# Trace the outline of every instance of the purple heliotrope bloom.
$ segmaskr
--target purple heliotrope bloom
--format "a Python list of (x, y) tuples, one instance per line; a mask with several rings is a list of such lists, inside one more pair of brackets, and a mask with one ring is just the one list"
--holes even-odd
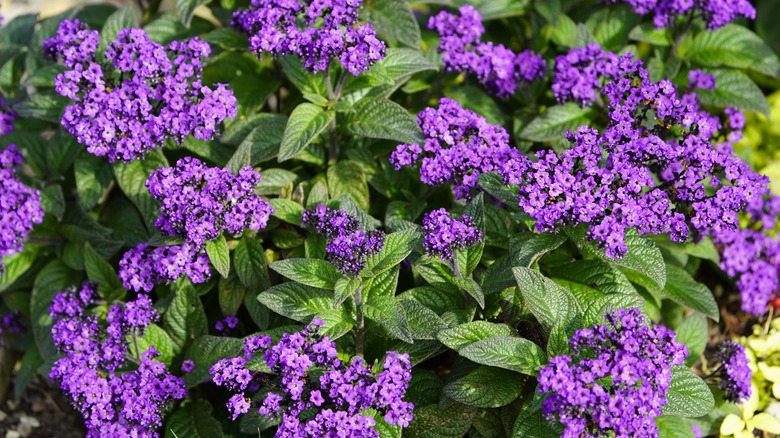
[(476, 9), (468, 4), (459, 9), (460, 16), (443, 11), (429, 19), (428, 29), (435, 29), (441, 37), (438, 50), (442, 55), (442, 61), (447, 71), (454, 71), (466, 74), (474, 74), (490, 93), (499, 97), (506, 98), (514, 93), (519, 84), (544, 77), (546, 70), (546, 63), (543, 58), (529, 49), (518, 54), (500, 44), (479, 41), (485, 30), (482, 24), (482, 17)]
[(744, 228), (722, 230), (713, 234), (713, 240), (721, 254), (720, 267), (729, 275), (735, 278), (737, 288), (740, 292), (742, 300), (741, 307), (743, 311), (756, 315), (764, 315), (772, 295), (780, 289), (780, 241), (770, 233), (775, 227), (780, 209), (780, 197), (773, 195), (764, 198), (760, 198), (748, 205), (747, 211), (750, 217), (750, 224)]
[(117, 35), (117, 40), (110, 42), (105, 54), (107, 64), (97, 62), (96, 56), (99, 34), (77, 19), (62, 21), (56, 35), (43, 43), (44, 56), (53, 61), (60, 60), (69, 70), (58, 75), (55, 80), (55, 91), (75, 102), (66, 108), (61, 124), (96, 156), (106, 156), (109, 162), (141, 159), (148, 150), (161, 147), (166, 139), (172, 139), (180, 144), (189, 135), (209, 141), (216, 135), (219, 124), (237, 114), (236, 99), (223, 83), (210, 88), (202, 84), (203, 60), (210, 55), (210, 46), (196, 37), (186, 42), (173, 41), (166, 47), (151, 41), (143, 29), (123, 29)]
[(311, 228), (328, 239), (326, 250), (328, 258), (340, 272), (353, 277), (357, 277), (365, 266), (367, 258), (379, 253), (384, 245), (385, 233), (377, 230), (366, 231), (360, 228), (360, 223), (356, 218), (341, 210), (334, 210), (321, 205), (312, 210), (305, 210), (302, 215), (302, 226)]
[(325, 71), (332, 60), (338, 59), (344, 69), (355, 76), (385, 57), (385, 44), (376, 38), (376, 34), (371, 24), (358, 25), (358, 13), (362, 5), (362, 0), (252, 0), (250, 8), (237, 11), (233, 17), (232, 25), (248, 35), (250, 49), (260, 58), (265, 51), (274, 56), (297, 55), (310, 72)]
[(724, 392), (724, 397), (726, 400), (738, 403), (742, 403), (749, 399), (751, 394), (751, 386), (752, 372), (743, 346), (733, 341), (724, 341), (720, 346), (717, 353), (717, 358), (722, 363), (719, 376), (721, 377), (720, 387)]
[(181, 237), (196, 247), (201, 247), (205, 242), (216, 238), (226, 231), (233, 235), (240, 235), (247, 229), (256, 231), (266, 227), (269, 218), (273, 211), (269, 203), (255, 193), (254, 188), (261, 181), (261, 176), (249, 166), (240, 169), (237, 176), (227, 168), (210, 167), (194, 157), (186, 157), (179, 160), (175, 166), (158, 169), (151, 174), (146, 183), (149, 193), (159, 202), (161, 214), (154, 224), (167, 234)]
[(418, 114), (418, 123), (423, 130), (424, 144), (402, 144), (391, 154), (390, 161), (397, 170), (407, 166), (414, 166), (420, 162), (420, 180), (427, 185), (440, 185), (450, 182), (454, 183), (454, 191), (457, 198), (466, 199), (470, 197), (471, 189), (476, 187), (479, 175), (488, 172), (502, 171), (505, 165), (522, 157), (519, 151), (509, 145), (509, 135), (503, 127), (488, 123), (485, 118), (472, 111), (463, 108), (457, 101), (447, 98), (441, 98), (438, 109), (427, 108)]
[(461, 220), (453, 219), (445, 208), (427, 212), (423, 220), (423, 227), (425, 234), (423, 245), (427, 254), (439, 257), (443, 260), (452, 260), (454, 251), (471, 247), (482, 241), (484, 233), (476, 227), (473, 218), (465, 214), (461, 216)]
[(672, 376), (672, 367), (682, 364), (687, 355), (687, 350), (683, 344), (676, 342), (674, 332), (660, 325), (649, 325), (637, 308), (619, 310), (606, 316), (607, 324), (578, 330), (570, 340), (571, 354), (551, 358), (549, 364), (540, 371), (538, 392), (549, 394), (542, 404), (542, 410), (549, 420), (560, 421), (565, 427), (563, 437), (571, 438), (611, 436), (626, 437), (658, 437), (654, 418), (662, 414), (661, 408), (666, 404), (666, 396)]
[(519, 184), (519, 206), (535, 220), (537, 231), (555, 231), (558, 227), (586, 224), (588, 238), (604, 248), (608, 257), (621, 257), (626, 253), (625, 230), (634, 227), (639, 234), (669, 234), (672, 240), (681, 242), (722, 230), (737, 229), (737, 214), (751, 202), (768, 191), (768, 179), (751, 170), (749, 165), (735, 154), (731, 143), (739, 140), (745, 117), (735, 109), (726, 110), (726, 122), (700, 108), (696, 94), (680, 95), (671, 81), (652, 82), (642, 62), (629, 55), (618, 56), (604, 51), (595, 44), (582, 48), (574, 49), (556, 60), (553, 91), (559, 101), (575, 100), (582, 105), (591, 104), (597, 97), (604, 100), (608, 118), (607, 128), (600, 131), (585, 125), (566, 135), (571, 145), (561, 153), (545, 150), (538, 152), (533, 161), (521, 156), (505, 167), (505, 178), (508, 183)]
[(22, 321), (22, 315), (20, 311), (16, 310), (4, 315), (0, 319), (0, 346), (2, 346), (5, 337), (2, 335), (24, 333), (25, 327)]
[(688, 90), (699, 89), (713, 91), (716, 89), (715, 79), (713, 75), (704, 72), (700, 70), (695, 70), (690, 71), (688, 76), (689, 80)]
[[(362, 358), (356, 356), (348, 366), (339, 360), (335, 342), (317, 332), (323, 322), (316, 319), (300, 332), (285, 335), (274, 346), (269, 336), (256, 336), (245, 339), (243, 356), (221, 359), (210, 370), (214, 383), (235, 393), (226, 404), (234, 420), (252, 408), (251, 394), (268, 384), (273, 385), (257, 409), (261, 415), (279, 419), (280, 423), (275, 436), (279, 438), (318, 438), (332, 436), (379, 438), (379, 433), (372, 428), (376, 423), (373, 417), (362, 413), (367, 409), (373, 409), (382, 414), (386, 423), (407, 427), (412, 419), (413, 404), (403, 400), (411, 378), (411, 365), (408, 355), (388, 351), (381, 372), (374, 374)], [(248, 364), (254, 357), (262, 355), (263, 362), (274, 372), (273, 376), (250, 370)]]
[(211, 275), (208, 257), (203, 249), (190, 244), (156, 247), (151, 247), (146, 243), (141, 243), (125, 252), (119, 263), (119, 277), (122, 281), (123, 287), (129, 290), (150, 292), (156, 284), (163, 284), (170, 283), (185, 275), (194, 283), (202, 283), (208, 280)]
[[(175, 400), (183, 398), (186, 393), (184, 381), (168, 372), (165, 364), (155, 359), (159, 354), (152, 345), (144, 352), (128, 344), (128, 339), (142, 335), (145, 328), (159, 317), (147, 295), (139, 295), (135, 301), (110, 307), (103, 322), (91, 307), (95, 305), (97, 297), (95, 284), (85, 283), (79, 290), (72, 288), (56, 295), (50, 307), (51, 316), (55, 323), (52, 329), (52, 336), (57, 349), (65, 355), (54, 363), (49, 377), (58, 384), (84, 417), (88, 438), (116, 438), (132, 436), (152, 438), (159, 437), (157, 430), (161, 427), (165, 409)], [(138, 365), (130, 367), (126, 357), (132, 357)]]
[[(39, 191), (26, 186), (20, 180), (15, 167), (22, 163), (23, 158), (21, 153), (15, 145), (10, 145), (0, 152), (0, 199), (0, 257), (13, 255), (23, 250), (25, 239), (35, 225), (42, 223), (44, 215), (41, 205), (41, 195)], [(5, 271), (5, 266), (0, 259), (0, 275)]]
[(637, 14), (646, 15), (653, 15), (653, 21), (656, 27), (659, 28), (673, 25), (676, 17), (680, 15), (700, 15), (704, 20), (709, 30), (715, 30), (741, 17), (755, 19), (756, 11), (752, 4), (747, 0), (608, 0), (612, 3), (625, 3), (631, 6)]

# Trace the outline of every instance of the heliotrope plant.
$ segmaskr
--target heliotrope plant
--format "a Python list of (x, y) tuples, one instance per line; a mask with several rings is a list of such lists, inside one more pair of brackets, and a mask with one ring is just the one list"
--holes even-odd
[(777, 227), (780, 204), (762, 170), (768, 159), (753, 163), (751, 122), (771, 113), (764, 94), (779, 88), (780, 68), (771, 20), (771, 0), (444, 2), (333, 0), (176, 1), (173, 12), (159, 9), (167, 2), (142, 1), (120, 10), (104, 5), (82, 6), (51, 17), (17, 16), (0, 27), (0, 261), (0, 347), (22, 361), (13, 384), (18, 395), (33, 378), (50, 378), (82, 416), (89, 436), (197, 437), (408, 437), (706, 436), (774, 429), (766, 397), (777, 370), (753, 357), (761, 342), (719, 342), (738, 335), (747, 312), (770, 328), (780, 284)]

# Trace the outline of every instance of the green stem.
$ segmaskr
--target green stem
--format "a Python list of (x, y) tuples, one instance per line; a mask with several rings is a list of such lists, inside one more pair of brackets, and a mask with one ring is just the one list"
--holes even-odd
[(364, 354), (364, 346), (365, 324), (362, 308), (362, 290), (363, 286), (362, 284), (356, 289), (354, 297), (356, 312), (356, 326), (355, 345), (356, 355), (362, 357)]
[(143, 22), (148, 23), (151, 19), (157, 12), (163, 0), (152, 0), (149, 4), (149, 6), (143, 10)]

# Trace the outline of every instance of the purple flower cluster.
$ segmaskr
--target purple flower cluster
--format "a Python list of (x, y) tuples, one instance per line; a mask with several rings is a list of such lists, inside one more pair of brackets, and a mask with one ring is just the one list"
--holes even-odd
[(630, 5), (637, 14), (645, 15), (652, 14), (655, 27), (660, 28), (674, 24), (676, 16), (687, 14), (691, 15), (700, 14), (706, 23), (708, 30), (715, 30), (741, 17), (755, 19), (756, 10), (748, 0), (609, 0), (613, 3), (622, 2)]
[(713, 75), (704, 72), (700, 70), (691, 70), (688, 76), (689, 80), (689, 84), (687, 88), (690, 91), (696, 89), (700, 89), (704, 90), (715, 91), (715, 79)]
[[(0, 319), (0, 335), (7, 334), (17, 334), (22, 333), (26, 330), (22, 321), (22, 315), (20, 311), (16, 310), (4, 315)], [(3, 342), (2, 337), (0, 337), (0, 345)]]
[(124, 253), (119, 263), (119, 277), (122, 281), (123, 287), (129, 290), (150, 292), (155, 284), (170, 283), (185, 275), (194, 283), (202, 283), (208, 280), (211, 275), (208, 258), (204, 251), (190, 244), (186, 244), (158, 247), (151, 247), (146, 243), (142, 243)]
[(207, 241), (215, 239), (225, 231), (238, 236), (247, 229), (256, 231), (266, 227), (269, 218), (273, 211), (269, 203), (254, 193), (254, 189), (261, 179), (261, 175), (249, 166), (241, 168), (237, 176), (227, 168), (209, 167), (194, 157), (186, 157), (179, 160), (175, 166), (161, 168), (152, 173), (146, 183), (149, 192), (160, 204), (161, 215), (154, 224), (167, 234), (179, 236), (199, 248)]
[(756, 315), (764, 314), (771, 299), (780, 289), (780, 241), (769, 234), (776, 226), (776, 218), (780, 211), (780, 197), (772, 195), (765, 198), (760, 198), (748, 205), (747, 211), (750, 216), (750, 224), (747, 228), (722, 230), (713, 234), (713, 239), (721, 254), (720, 267), (729, 275), (736, 279), (736, 285), (742, 297), (741, 307), (743, 311)]
[(484, 29), (481, 16), (475, 8), (469, 5), (464, 5), (459, 10), (460, 16), (444, 11), (429, 19), (428, 29), (435, 29), (441, 37), (438, 50), (442, 55), (443, 64), (448, 71), (456, 71), (462, 73), (475, 75), (491, 94), (504, 98), (512, 95), (520, 83), (529, 82), (544, 77), (546, 70), (546, 63), (543, 58), (529, 49), (518, 54), (502, 45), (489, 42), (480, 42)]
[(379, 253), (383, 247), (385, 236), (383, 232), (375, 230), (365, 231), (360, 228), (360, 223), (356, 218), (341, 210), (334, 210), (319, 204), (314, 210), (304, 210), (302, 217), (302, 226), (311, 228), (328, 239), (326, 250), (329, 259), (341, 273), (355, 277), (357, 277), (365, 266), (366, 258)]
[(423, 227), (425, 234), (423, 245), (426, 252), (432, 256), (437, 256), (444, 260), (451, 260), (455, 251), (473, 246), (482, 241), (483, 237), (482, 231), (478, 229), (470, 216), (463, 214), (461, 220), (453, 219), (445, 208), (428, 212), (423, 219)]
[(674, 332), (660, 325), (649, 326), (637, 308), (619, 310), (606, 316), (608, 325), (599, 325), (577, 331), (569, 342), (572, 350), (571, 355), (556, 356), (540, 372), (538, 389), (540, 393), (550, 393), (541, 406), (548, 419), (560, 421), (565, 427), (563, 437), (573, 438), (610, 436), (623, 437), (658, 437), (654, 418), (662, 414), (661, 409), (666, 403), (666, 395), (672, 376), (672, 367), (683, 363), (687, 353), (685, 346), (676, 342)]
[(124, 29), (117, 34), (117, 40), (110, 43), (105, 55), (108, 64), (100, 64), (95, 57), (100, 34), (78, 20), (66, 20), (61, 23), (56, 35), (44, 41), (43, 47), (44, 55), (53, 61), (60, 60), (71, 69), (58, 75), (55, 80), (55, 91), (75, 102), (66, 108), (62, 121), (63, 126), (95, 155), (107, 157), (110, 162), (117, 160), (128, 161), (140, 158), (150, 149), (161, 147), (166, 139), (172, 138), (180, 144), (190, 133), (199, 139), (209, 140), (217, 134), (217, 126), (225, 119), (237, 115), (236, 98), (221, 83), (212, 88), (202, 85), (202, 62), (211, 52), (207, 43), (194, 38), (186, 42), (172, 41), (167, 48), (150, 40), (142, 29)]
[(4, 136), (10, 132), (15, 128), (13, 124), (16, 118), (16, 113), (5, 100), (0, 95), (0, 136)]
[(737, 214), (751, 202), (768, 191), (766, 178), (756, 173), (734, 153), (731, 142), (739, 140), (744, 118), (737, 110), (727, 111), (728, 121), (722, 124), (718, 118), (700, 108), (695, 94), (680, 95), (670, 81), (652, 82), (641, 62), (628, 55), (620, 56), (604, 52), (598, 46), (590, 45), (559, 57), (556, 63), (553, 90), (559, 100), (575, 99), (582, 104), (593, 102), (597, 92), (606, 99), (609, 124), (600, 132), (586, 125), (566, 135), (572, 146), (560, 154), (547, 150), (537, 152), (535, 162), (522, 157), (506, 167), (509, 171), (505, 175), (507, 182), (520, 183), (519, 204), (536, 222), (537, 231), (552, 231), (563, 225), (589, 224), (588, 237), (606, 250), (607, 256), (620, 258), (626, 253), (625, 230), (632, 227), (640, 234), (670, 234), (672, 240), (683, 241), (722, 230), (737, 229)]
[[(407, 428), (413, 417), (413, 405), (403, 400), (411, 378), (411, 366), (408, 355), (388, 352), (381, 372), (374, 374), (361, 357), (354, 358), (349, 366), (338, 359), (335, 342), (317, 332), (323, 321), (315, 320), (300, 332), (286, 335), (273, 347), (271, 337), (259, 336), (245, 339), (244, 355), (239, 357), (222, 359), (210, 369), (214, 383), (236, 393), (226, 404), (234, 420), (240, 415), (248, 412), (252, 403), (246, 392), (256, 392), (262, 383), (271, 380), (275, 390), (267, 393), (258, 410), (260, 414), (281, 420), (276, 434), (276, 438), (367, 437), (379, 438), (379, 433), (372, 428), (376, 423), (373, 417), (362, 414), (365, 409), (373, 409), (383, 414), (386, 422)], [(246, 367), (259, 350), (264, 350), (261, 358), (276, 376), (271, 376), (252, 371)], [(316, 368), (319, 372), (311, 373)]]
[(416, 143), (399, 145), (391, 155), (390, 161), (397, 170), (405, 166), (413, 166), (420, 162), (420, 180), (427, 185), (440, 185), (453, 181), (455, 196), (460, 199), (470, 198), (471, 189), (477, 186), (479, 175), (487, 172), (502, 171), (507, 163), (519, 160), (522, 156), (519, 151), (509, 145), (509, 134), (502, 127), (490, 124), (485, 119), (474, 112), (463, 108), (457, 101), (447, 98), (442, 98), (438, 109), (427, 108), (418, 114), (418, 123), (422, 129), (425, 139), (422, 145)]
[(223, 335), (221, 336), (229, 336), (232, 331), (238, 327), (239, 320), (237, 316), (233, 315), (229, 315), (222, 320), (217, 321), (215, 324), (215, 329)]
[(355, 75), (367, 69), (385, 56), (385, 44), (376, 38), (376, 34), (371, 24), (358, 25), (358, 12), (362, 5), (362, 0), (252, 0), (250, 8), (237, 11), (233, 18), (233, 26), (249, 35), (249, 47), (259, 58), (265, 51), (276, 57), (294, 53), (300, 58), (307, 69), (312, 72), (326, 70), (332, 59), (338, 59), (345, 70)]
[[(41, 207), (41, 196), (40, 192), (24, 185), (18, 177), (15, 166), (22, 163), (22, 155), (15, 145), (9, 145), (6, 149), (0, 152), (0, 198), (0, 257), (9, 256), (22, 251), (25, 239), (35, 225), (43, 221), (44, 213)], [(0, 259), (0, 275), (4, 272), (5, 266)]]
[[(96, 303), (96, 290), (93, 284), (85, 283), (80, 290), (72, 288), (55, 296), (50, 307), (50, 313), (55, 323), (51, 334), (58, 349), (65, 356), (55, 361), (49, 377), (58, 384), (84, 417), (89, 437), (109, 437), (116, 438), (132, 436), (153, 438), (159, 436), (156, 431), (161, 427), (165, 409), (175, 400), (185, 397), (185, 386), (182, 379), (169, 373), (164, 363), (154, 360), (159, 354), (152, 345), (145, 353), (129, 347), (127, 339), (141, 335), (146, 327), (159, 317), (147, 295), (139, 295), (135, 301), (128, 302), (124, 307), (117, 305), (109, 308), (103, 323), (89, 307)], [(136, 369), (126, 371), (128, 356), (139, 363)]]
[(724, 398), (732, 402), (741, 403), (747, 400), (751, 394), (751, 386), (752, 372), (743, 346), (733, 341), (724, 341), (720, 346), (716, 356), (721, 363), (720, 374), (721, 380), (720, 387), (724, 392)]

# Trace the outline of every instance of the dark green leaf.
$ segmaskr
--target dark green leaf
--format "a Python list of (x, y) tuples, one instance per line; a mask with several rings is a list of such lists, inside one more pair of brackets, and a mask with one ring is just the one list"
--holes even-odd
[(375, 296), (366, 302), (363, 309), (366, 318), (377, 323), (387, 331), (392, 338), (399, 339), (408, 343), (413, 343), (412, 335), (404, 309), (394, 297)]
[(327, 173), (327, 180), (330, 195), (335, 198), (345, 195), (349, 195), (356, 204), (363, 210), (368, 210), (369, 206), (369, 189), (366, 177), (361, 166), (357, 162), (348, 160), (342, 160), (329, 167)]
[(503, 406), (512, 402), (520, 395), (524, 378), (521, 374), (499, 368), (481, 366), (462, 377), (454, 379), (444, 387), (444, 393), (456, 401), (475, 407), (486, 408), (493, 408)]
[(186, 27), (190, 27), (193, 15), (196, 8), (202, 5), (210, 3), (211, 0), (176, 0), (175, 9), (176, 13), (181, 21)]
[(350, 298), (354, 297), (356, 291), (361, 285), (360, 281), (356, 279), (344, 276), (342, 276), (336, 283), (334, 287), (334, 307), (338, 307), (345, 301)]
[(530, 312), (533, 313), (544, 329), (548, 334), (557, 323), (564, 325), (568, 334), (579, 328), (581, 322), (582, 312), (580, 305), (570, 292), (537, 271), (522, 267), (515, 267), (513, 271), (525, 304)]
[(175, 411), (166, 422), (165, 427), (165, 438), (223, 438), (223, 433), (222, 428), (219, 422), (211, 415), (212, 407), (208, 401), (201, 398), (194, 398)]
[(52, 215), (57, 218), (58, 221), (61, 221), (65, 210), (65, 200), (62, 188), (58, 183), (47, 187), (41, 191), (41, 206), (45, 212)]
[(175, 294), (163, 317), (163, 322), (166, 329), (171, 338), (174, 352), (178, 353), (184, 349), (188, 344), (208, 332), (208, 324), (204, 308), (200, 299), (197, 293), (193, 287), (188, 285), (175, 288)]
[(462, 438), (472, 425), (473, 411), (465, 409), (462, 405), (455, 404), (440, 408), (438, 404), (431, 404), (420, 407), (415, 407), (414, 418), (409, 427), (402, 435), (406, 438)]
[(27, 243), (24, 247), (22, 251), (10, 256), (2, 256), (2, 262), (4, 265), (4, 270), (0, 276), (0, 292), (6, 290), (32, 266), (41, 248), (40, 245), (36, 245)]
[(420, 30), (416, 19), (410, 7), (408, 0), (384, 0), (368, 2), (364, 10), (366, 16), (365, 20), (372, 23), (379, 34), (389, 36), (409, 46), (416, 48), (420, 46)]
[(119, 32), (124, 29), (135, 28), (139, 26), (139, 20), (134, 8), (131, 6), (127, 6), (111, 14), (107, 19), (100, 33), (99, 52), (105, 51), (108, 47), (109, 42), (116, 40), (116, 37)]
[[(685, 39), (678, 49), (678, 56), (687, 59), (700, 66), (709, 67), (718, 67), (722, 66), (753, 70), (769, 76), (780, 77), (780, 62), (776, 53), (765, 43), (763, 39), (745, 27), (735, 24), (728, 24), (714, 31), (703, 30), (691, 38)], [(720, 83), (716, 81), (716, 86), (720, 87)]]
[(234, 264), (236, 273), (244, 286), (251, 290), (258, 291), (262, 291), (270, 287), (270, 282), (267, 271), (265, 253), (259, 240), (244, 236), (239, 242), (234, 251)]
[(220, 235), (217, 239), (206, 242), (206, 252), (211, 263), (223, 278), (228, 278), (230, 271), (230, 258), (229, 249), (224, 235)]
[(124, 193), (137, 207), (145, 221), (149, 230), (155, 229), (154, 223), (159, 210), (159, 206), (149, 193), (145, 185), (149, 175), (157, 169), (168, 166), (168, 162), (160, 150), (154, 150), (147, 153), (146, 157), (142, 160), (137, 160), (126, 163), (118, 163), (114, 164), (114, 173), (116, 177), (117, 183)]
[(702, 314), (695, 313), (688, 316), (676, 329), (676, 341), (685, 344), (688, 350), (688, 357), (685, 364), (691, 365), (699, 360), (700, 356), (705, 350), (709, 337), (707, 320)]
[(330, 263), (324, 260), (314, 259), (303, 259), (287, 259), (274, 262), (269, 265), (270, 268), (282, 275), (292, 280), (305, 285), (324, 289), (333, 290), (339, 280), (343, 278), (342, 274)]
[(220, 309), (223, 315), (235, 315), (238, 311), (247, 294), (247, 290), (240, 281), (236, 273), (232, 272), (227, 278), (221, 277), (218, 283), (218, 294)]
[(30, 307), (32, 330), (38, 349), (44, 362), (49, 364), (53, 363), (56, 351), (51, 335), (51, 330), (53, 323), (49, 310), (54, 296), (58, 293), (71, 286), (76, 286), (80, 276), (58, 260), (54, 260), (45, 266), (38, 274), (35, 280), (30, 300)]
[(548, 361), (545, 352), (537, 345), (527, 339), (510, 336), (495, 336), (472, 343), (458, 351), (460, 355), (474, 362), (484, 365), (502, 368), (533, 376), (538, 375), (538, 370)]
[(292, 319), (306, 323), (310, 322), (311, 317), (319, 313), (328, 311), (333, 308), (333, 302), (332, 293), (324, 290), (291, 282), (276, 285), (258, 295), (258, 300), (274, 312)]
[(402, 143), (418, 143), (421, 139), (421, 132), (415, 118), (402, 106), (388, 99), (371, 97), (366, 97), (355, 105), (355, 113), (348, 128), (352, 134), (365, 137), (392, 140)]
[(326, 111), (322, 108), (313, 104), (307, 103), (302, 103), (293, 110), (288, 121), (280, 147), (278, 158), (280, 162), (285, 161), (294, 157), (319, 136), (320, 133), (332, 122), (335, 117), (335, 111)]
[(88, 278), (98, 284), (98, 290), (104, 299), (111, 301), (115, 293), (123, 291), (123, 286), (113, 267), (96, 252), (88, 241), (84, 246), (84, 260)]
[(677, 366), (672, 369), (672, 378), (667, 395), (667, 405), (662, 408), (664, 414), (685, 417), (699, 417), (708, 414), (714, 407), (714, 398), (710, 390), (704, 380), (688, 368), (684, 366)]
[(463, 349), (476, 342), (486, 339), (499, 336), (511, 336), (516, 334), (513, 328), (505, 324), (500, 324), (483, 321), (476, 321), (459, 325), (455, 327), (442, 331), (437, 334), (437, 339), (448, 347), (458, 351)]
[(383, 247), (379, 254), (372, 256), (367, 259), (366, 266), (362, 272), (364, 276), (375, 276), (401, 263), (413, 250), (419, 233), (417, 230), (402, 230), (387, 235), (385, 239)]
[(168, 333), (156, 324), (152, 323), (147, 326), (144, 330), (143, 336), (134, 338), (136, 339), (131, 341), (133, 334), (127, 336), (127, 340), (131, 350), (136, 357), (141, 357), (142, 354), (147, 351), (153, 346), (160, 355), (156, 360), (164, 363), (170, 365), (172, 359), (174, 354), (174, 349), (173, 342)]
[(190, 373), (186, 373), (183, 377), (188, 388), (191, 388), (211, 379), (210, 369), (219, 359), (236, 357), (241, 354), (243, 347), (243, 343), (242, 339), (217, 336), (205, 335), (194, 340), (184, 356), (184, 360), (191, 360), (195, 363), (195, 367)]
[(74, 171), (77, 190), (80, 202), (84, 209), (88, 210), (95, 206), (108, 188), (113, 178), (113, 173), (110, 165), (102, 158), (89, 153), (84, 153), (75, 159), (74, 164)]
[(274, 216), (288, 223), (296, 225), (301, 225), (301, 221), (304, 208), (301, 204), (290, 200), (278, 198), (274, 198), (269, 201), (274, 211), (273, 216)]
[(766, 98), (761, 90), (748, 75), (740, 71), (728, 69), (717, 69), (709, 72), (715, 77), (716, 91), (704, 90), (699, 90), (699, 96), (702, 103), (722, 108), (735, 106), (743, 110), (749, 110), (758, 112), (764, 115), (768, 118), (770, 115), (770, 108)]

